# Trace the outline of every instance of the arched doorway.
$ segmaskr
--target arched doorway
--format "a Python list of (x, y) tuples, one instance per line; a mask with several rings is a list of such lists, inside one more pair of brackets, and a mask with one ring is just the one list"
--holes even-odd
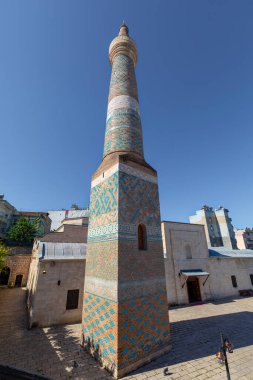
[(10, 269), (9, 267), (5, 267), (1, 270), (0, 275), (0, 285), (8, 285), (9, 278), (10, 274)]

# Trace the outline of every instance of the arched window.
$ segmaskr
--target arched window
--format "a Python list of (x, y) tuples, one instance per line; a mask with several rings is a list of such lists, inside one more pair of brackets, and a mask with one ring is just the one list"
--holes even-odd
[(186, 258), (188, 259), (192, 259), (192, 257), (191, 246), (188, 244), (185, 245)]
[(147, 250), (147, 236), (146, 229), (145, 225), (141, 224), (138, 227), (138, 244), (139, 250)]
[(1, 270), (0, 275), (0, 285), (8, 285), (9, 278), (10, 274), (10, 269), (9, 267), (5, 267)]

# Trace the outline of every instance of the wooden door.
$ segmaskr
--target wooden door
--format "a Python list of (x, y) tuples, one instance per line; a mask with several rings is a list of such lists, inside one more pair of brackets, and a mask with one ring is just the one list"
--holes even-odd
[(200, 290), (199, 281), (198, 277), (189, 277), (187, 281), (187, 286), (189, 301), (190, 303), (199, 302), (201, 301), (201, 295)]

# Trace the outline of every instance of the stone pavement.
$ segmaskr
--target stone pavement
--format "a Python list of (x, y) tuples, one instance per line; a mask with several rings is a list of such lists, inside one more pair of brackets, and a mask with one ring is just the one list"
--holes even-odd
[[(173, 351), (124, 378), (128, 380), (161, 379), (214, 379), (226, 379), (225, 368), (217, 363), (215, 355), (219, 348), (219, 335), (221, 331), (230, 338), (235, 347), (234, 353), (228, 356), (232, 380), (241, 379), (253, 380), (253, 297), (233, 300), (223, 300), (206, 304), (181, 308), (174, 308), (170, 313)], [(80, 324), (46, 328), (42, 329), (36, 328), (29, 331), (26, 327), (25, 302), (25, 289), (0, 289), (0, 363), (10, 365), (48, 376), (55, 380), (88, 380), (113, 379), (106, 371), (100, 368), (96, 361), (81, 349), (79, 344), (80, 330)], [(168, 368), (169, 375), (164, 375), (164, 368)]]

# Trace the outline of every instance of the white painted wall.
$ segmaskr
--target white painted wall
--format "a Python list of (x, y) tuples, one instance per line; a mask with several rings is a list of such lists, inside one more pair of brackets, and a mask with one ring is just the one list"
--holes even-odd
[[(184, 279), (178, 275), (181, 270), (200, 269), (211, 274), (203, 287), (204, 277), (199, 277), (200, 288), (202, 301), (230, 297), (235, 297), (239, 296), (239, 290), (253, 289), (250, 277), (253, 272), (253, 257), (239, 258), (221, 257), (213, 258), (209, 258), (209, 255), (203, 226), (184, 223), (168, 222), (162, 222), (162, 230), (167, 292), (168, 304), (185, 304), (189, 303), (187, 288), (187, 284), (182, 288)], [(192, 259), (187, 258), (186, 245), (191, 246), (192, 255)], [(236, 276), (238, 288), (233, 287), (231, 278), (232, 274)]]

